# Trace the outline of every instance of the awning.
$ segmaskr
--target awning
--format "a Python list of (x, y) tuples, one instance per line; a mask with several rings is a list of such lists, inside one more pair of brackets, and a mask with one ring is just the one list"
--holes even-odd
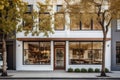
[[(104, 39), (102, 38), (17, 38), (17, 40), (22, 41), (102, 41)], [(112, 39), (110, 38), (106, 38), (107, 41)]]

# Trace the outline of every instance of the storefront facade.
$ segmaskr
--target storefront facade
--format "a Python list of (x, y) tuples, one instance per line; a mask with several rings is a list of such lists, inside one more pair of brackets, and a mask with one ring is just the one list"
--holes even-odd
[[(93, 68), (93, 69), (97, 68), (101, 69), (102, 57), (102, 38), (17, 38), (16, 47), (17, 45), (16, 54), (16, 70), (38, 70), (43, 71), (64, 70), (68, 71), (68, 68), (74, 68), (72, 69), (79, 68), (84, 68), (88, 69), (89, 68)], [(111, 43), (110, 38), (107, 38), (105, 62), (106, 62), (105, 65), (110, 71), (111, 69), (111, 52), (110, 48)], [(100, 33), (97, 34), (101, 34), (101, 32), (102, 31), (97, 31), (100, 32)], [(85, 35), (89, 35), (87, 34), (85, 33)], [(55, 35), (54, 33), (53, 35)]]
[[(57, 14), (54, 16), (60, 16), (62, 17), (58, 20), (68, 21), (65, 23), (60, 23), (60, 25), (52, 25), (51, 27), (53, 28), (54, 34), (49, 34), (49, 37), (45, 37), (41, 32), (41, 34), (37, 36), (33, 36), (30, 34), (29, 33), (26, 37), (24, 34), (24, 31), (22, 32), (17, 33), (16, 36), (17, 40), (16, 41), (16, 70), (31, 70), (44, 71), (63, 70), (68, 70), (68, 68), (74, 68), (72, 69), (79, 68), (84, 68), (88, 69), (89, 68), (93, 68), (93, 69), (97, 68), (101, 69), (102, 55), (102, 46), (103, 34), (101, 29), (99, 26), (99, 24), (94, 24), (92, 20), (91, 23), (91, 25), (87, 25), (87, 27), (84, 26), (86, 26), (85, 24), (80, 22), (79, 24), (72, 23), (71, 22), (75, 19), (70, 19), (68, 14), (64, 15), (62, 13), (57, 13), (58, 12), (63, 3), (59, 1), (58, 3), (54, 4), (53, 5), (53, 11)], [(111, 33), (110, 29), (109, 29), (107, 37), (106, 46), (105, 63), (105, 67), (111, 70), (111, 45)], [(30, 8), (35, 8), (37, 11), (36, 2), (32, 0), (29, 0), (29, 8), (31, 10)]]

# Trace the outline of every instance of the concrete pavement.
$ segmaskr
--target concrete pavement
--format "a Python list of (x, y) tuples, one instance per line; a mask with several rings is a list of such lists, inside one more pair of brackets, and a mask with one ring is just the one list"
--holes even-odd
[(109, 73), (105, 73), (110, 77), (97, 77), (101, 74), (99, 73), (78, 73), (72, 72), (72, 73), (60, 70), (54, 71), (20, 71), (8, 70), (8, 75), (10, 76), (6, 77), (0, 77), (0, 79), (20, 79), (18, 78), (23, 79), (116, 79), (120, 80), (120, 71), (113, 71)]

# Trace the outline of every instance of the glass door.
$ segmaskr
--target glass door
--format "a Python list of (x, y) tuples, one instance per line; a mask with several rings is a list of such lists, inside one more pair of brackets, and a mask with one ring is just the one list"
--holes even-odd
[(57, 46), (56, 48), (55, 46), (54, 59), (54, 69), (65, 69), (65, 50), (64, 46), (62, 47)]

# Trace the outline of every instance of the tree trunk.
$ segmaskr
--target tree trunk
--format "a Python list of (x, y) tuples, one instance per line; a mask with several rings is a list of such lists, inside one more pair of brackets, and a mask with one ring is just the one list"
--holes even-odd
[(103, 47), (102, 60), (102, 66), (101, 75), (99, 76), (106, 76), (105, 69), (105, 56), (106, 44), (106, 34), (107, 33), (103, 32), (103, 37), (104, 35), (103, 40)]
[(2, 48), (3, 52), (2, 50), (3, 54), (2, 52), (3, 56), (3, 61), (2, 72), (1, 76), (7, 76), (7, 57), (6, 44), (5, 37), (3, 36), (2, 42), (2, 46), (3, 50)]

